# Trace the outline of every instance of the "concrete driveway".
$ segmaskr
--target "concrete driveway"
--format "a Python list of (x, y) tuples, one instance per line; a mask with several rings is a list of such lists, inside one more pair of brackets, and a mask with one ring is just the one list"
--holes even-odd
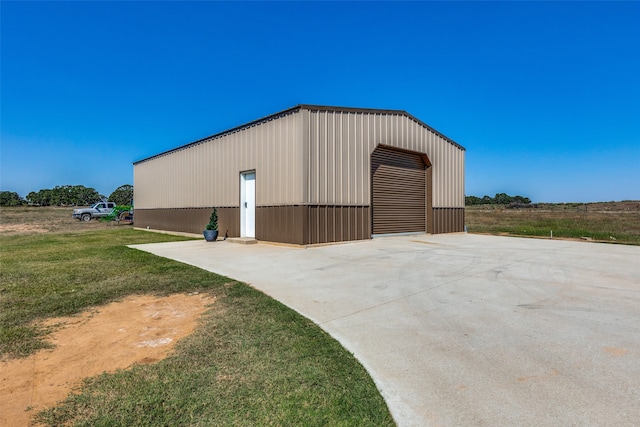
[(534, 426), (640, 425), (640, 247), (616, 245), (459, 234), (392, 237), (304, 249), (264, 244), (240, 245), (227, 242), (207, 243), (200, 241), (139, 245), (133, 247), (244, 281), (312, 319), (353, 353), (372, 375), (399, 426), (525, 425)]

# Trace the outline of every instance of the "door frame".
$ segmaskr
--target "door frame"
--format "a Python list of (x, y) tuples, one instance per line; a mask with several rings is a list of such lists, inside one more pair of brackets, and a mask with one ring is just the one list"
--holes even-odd
[(370, 199), (370, 207), (371, 207), (369, 216), (370, 226), (370, 237), (374, 239), (373, 229), (374, 225), (373, 218), (374, 213), (373, 202), (373, 166), (371, 160), (374, 153), (377, 148), (386, 149), (420, 156), (424, 164), (425, 182), (425, 229), (428, 234), (433, 233), (434, 229), (433, 210), (433, 170), (431, 161), (425, 152), (410, 150), (386, 144), (377, 144), (371, 152), (369, 156)]
[[(240, 237), (244, 237), (255, 238), (255, 226), (256, 208), (255, 204), (256, 200), (256, 188), (255, 184), (256, 180), (256, 172), (254, 168), (253, 170), (241, 171), (240, 174)], [(247, 179), (245, 178), (249, 175), (253, 175), (254, 186), (253, 191), (254, 200), (253, 211), (253, 235), (249, 236), (247, 232), (247, 216), (246, 193), (246, 185)]]

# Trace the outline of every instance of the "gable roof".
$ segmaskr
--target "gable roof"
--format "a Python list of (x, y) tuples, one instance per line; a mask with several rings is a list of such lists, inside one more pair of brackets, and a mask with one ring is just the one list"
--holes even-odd
[(404, 116), (441, 137), (461, 150), (466, 151), (464, 147), (428, 125), (407, 112), (403, 110), (392, 110), (329, 106), (324, 106), (308, 104), (300, 104), (293, 107), (261, 118), (241, 125), (200, 139), (192, 142), (157, 154), (137, 161), (133, 162), (134, 165), (178, 151), (185, 149), (228, 134), (234, 133), (243, 129), (247, 128), (282, 117), (301, 110), (341, 112), (400, 115)]

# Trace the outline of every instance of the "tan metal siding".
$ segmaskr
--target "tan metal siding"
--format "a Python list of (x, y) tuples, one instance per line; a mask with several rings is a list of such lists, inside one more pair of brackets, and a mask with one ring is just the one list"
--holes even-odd
[(351, 111), (311, 110), (303, 116), (309, 137), (305, 142), (305, 151), (309, 153), (305, 163), (308, 169), (308, 182), (305, 186), (305, 203), (323, 205), (370, 205), (370, 157), (374, 149), (380, 144), (417, 152), (426, 153), (432, 164), (433, 196), (432, 202), (434, 207), (464, 207), (464, 150), (404, 114), (398, 113), (357, 112)]
[(299, 161), (303, 149), (301, 136), (302, 132), (299, 112), (294, 112), (229, 133), (134, 165), (135, 207), (140, 208), (166, 208), (222, 206), (239, 206), (239, 172), (249, 170), (256, 170), (256, 205), (278, 205), (301, 204), (303, 200), (303, 166)]

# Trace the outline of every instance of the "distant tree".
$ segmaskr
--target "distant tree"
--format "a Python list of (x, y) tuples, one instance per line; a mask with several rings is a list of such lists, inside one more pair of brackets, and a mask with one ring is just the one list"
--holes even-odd
[(529, 198), (517, 195), (515, 196), (510, 196), (505, 193), (497, 193), (494, 198), (486, 195), (481, 198), (474, 196), (465, 196), (465, 205), (470, 206), (474, 205), (491, 204), (496, 204), (507, 205), (511, 204), (522, 205), (531, 204), (531, 200)]
[(19, 194), (15, 192), (5, 191), (0, 191), (0, 206), (4, 207), (11, 206), (18, 206), (26, 204), (26, 202)]
[(478, 198), (480, 197), (472, 196), (466, 196), (465, 199), (465, 205), (468, 206), (478, 205), (482, 204), (482, 199)]
[(119, 187), (113, 191), (109, 197), (109, 201), (115, 202), (118, 205), (129, 205), (133, 203), (133, 193), (134, 189), (132, 185), (126, 184)]
[(51, 206), (51, 189), (42, 189), (37, 192), (30, 192), (26, 197), (27, 202), (31, 205), (40, 206)]
[(529, 198), (517, 195), (512, 198), (512, 203), (525, 204), (531, 204), (531, 200)]
[(27, 202), (32, 205), (39, 206), (69, 206), (88, 205), (105, 198), (94, 189), (85, 187), (81, 185), (70, 186), (69, 184), (64, 186), (57, 186), (52, 189), (42, 189), (37, 192), (30, 192), (26, 197)]
[(65, 202), (69, 205), (77, 206), (80, 205), (90, 205), (96, 202), (105, 198), (105, 196), (96, 191), (94, 188), (88, 188), (81, 185), (77, 185), (75, 186), (66, 186), (64, 187), (67, 192), (68, 196)]
[(505, 193), (499, 193), (495, 195), (494, 199), (494, 203), (496, 204), (500, 204), (504, 205), (508, 204), (513, 200), (510, 196)]

